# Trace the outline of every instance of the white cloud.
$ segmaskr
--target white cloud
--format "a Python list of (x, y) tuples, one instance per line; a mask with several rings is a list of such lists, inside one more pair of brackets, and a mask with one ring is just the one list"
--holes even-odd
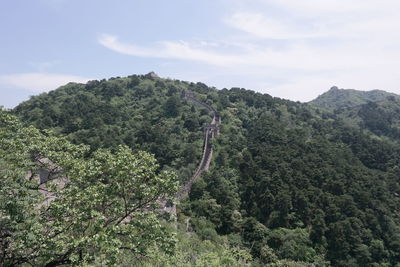
[(92, 79), (77, 76), (60, 74), (40, 73), (19, 73), (17, 74), (10, 74), (0, 75), (0, 85), (22, 89), (37, 93), (50, 91), (62, 85), (64, 85), (70, 82), (77, 82), (82, 83), (86, 82)]
[(371, 15), (379, 15), (383, 13), (388, 14), (397, 14), (397, 11), (400, 6), (400, 2), (396, 0), (350, 0), (352, 1), (344, 0), (304, 0), (300, 1), (296, 0), (237, 0), (242, 3), (243, 3), (242, 8), (250, 3), (255, 3), (260, 9), (268, 7), (275, 7), (280, 8), (292, 13), (297, 16), (319, 17), (336, 16), (342, 16), (343, 14), (350, 13), (354, 15), (364, 14)]
[(310, 39), (313, 41), (320, 39), (331, 39), (339, 41), (349, 39), (371, 39), (371, 36), (399, 41), (400, 38), (393, 38), (393, 34), (400, 30), (400, 17), (396, 15), (390, 15), (390, 12), (383, 12), (380, 14), (374, 13), (373, 15), (361, 14), (351, 14), (340, 16), (329, 16), (327, 13), (326, 17), (316, 18), (313, 16), (302, 16), (298, 17), (292, 16), (287, 16), (279, 17), (257, 12), (242, 11), (232, 14), (223, 20), (229, 26), (259, 38), (264, 39), (278, 39), (296, 41), (299, 39)]
[(144, 48), (140, 48), (136, 46), (127, 44), (121, 43), (116, 36), (107, 34), (102, 34), (98, 39), (99, 43), (107, 48), (120, 53), (125, 54), (144, 57), (151, 57), (152, 55), (151, 51), (148, 49)]
[[(332, 46), (322, 46), (301, 42), (290, 43), (283, 48), (272, 48), (261, 44), (243, 45), (240, 51), (232, 52), (233, 47), (237, 48), (237, 44), (230, 46), (225, 44), (222, 52), (219, 48), (213, 49), (204, 46), (204, 42), (200, 44), (184, 42), (162, 41), (155, 46), (149, 47), (142, 47), (131, 44), (126, 44), (118, 40), (116, 36), (104, 35), (98, 40), (101, 44), (110, 49), (120, 53), (134, 56), (186, 60), (200, 62), (227, 68), (254, 67), (262, 67), (292, 70), (312, 71), (335, 70), (341, 69), (346, 70), (353, 68), (362, 68), (370, 62), (382, 65), (389, 64), (385, 60), (388, 58), (387, 51), (381, 51), (373, 44), (363, 44), (360, 48), (358, 43), (352, 44), (343, 44)], [(394, 55), (399, 56), (399, 52), (392, 53)]]
[(142, 57), (158, 58), (173, 59), (197, 61), (214, 65), (225, 65), (241, 63), (243, 61), (241, 58), (234, 55), (230, 55), (207, 50), (206, 47), (215, 47), (216, 43), (209, 44), (208, 42), (202, 41), (194, 45), (181, 41), (161, 41), (151, 47), (142, 47), (132, 44), (127, 44), (119, 41), (117, 36), (106, 34), (102, 34), (98, 40), (100, 44), (116, 52), (128, 55)]
[(221, 34), (221, 40), (177, 41), (162, 41), (146, 46), (126, 43), (111, 35), (102, 35), (98, 40), (100, 44), (114, 51), (133, 56), (190, 61), (216, 66), (212, 68), (203, 67), (205, 76), (216, 77), (215, 81), (207, 79), (209, 83), (221, 85), (217, 77), (231, 77), (245, 82), (237, 85), (259, 90), (269, 87), (272, 95), (303, 101), (310, 100), (334, 84), (340, 87), (369, 90), (378, 88), (400, 93), (400, 51), (400, 38), (397, 34), (400, 30), (400, 18), (397, 13), (400, 7), (400, 0), (352, 0), (237, 0), (238, 5), (231, 13), (224, 16), (221, 20), (234, 34)]
[(251, 34), (257, 37), (263, 38), (280, 39), (299, 39), (315, 37), (321, 35), (319, 34), (303, 32), (299, 31), (299, 29), (295, 29), (294, 25), (288, 25), (281, 21), (275, 19), (269, 18), (260, 13), (243, 12), (239, 12), (232, 15), (224, 21), (230, 26)]

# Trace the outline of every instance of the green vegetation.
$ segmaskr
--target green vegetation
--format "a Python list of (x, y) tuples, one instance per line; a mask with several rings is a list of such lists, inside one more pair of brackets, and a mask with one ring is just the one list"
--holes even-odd
[[(191, 194), (188, 210), (198, 216), (203, 216), (212, 222), (217, 232), (221, 234), (237, 233), (252, 251), (253, 255), (262, 259), (262, 250), (265, 245), (272, 249), (277, 257), (318, 263), (322, 258), (337, 266), (355, 266), (373, 264), (393, 264), (399, 261), (397, 250), (399, 227), (398, 207), (399, 201), (399, 187), (398, 172), (399, 146), (381, 140), (377, 140), (346, 126), (339, 120), (334, 120), (334, 114), (317, 112), (305, 105), (282, 100), (240, 89), (219, 90), (220, 105), (225, 100), (225, 106), (220, 107), (223, 124), (216, 146), (217, 151), (214, 168), (197, 183)], [(385, 253), (373, 256), (372, 247), (376, 242), (382, 244)], [(282, 231), (272, 234), (275, 229), (290, 229), (293, 233)], [(261, 226), (267, 226), (261, 234), (254, 236), (254, 232), (260, 232)], [(279, 242), (270, 236), (275, 234), (279, 235)], [(366, 255), (360, 256), (360, 248), (364, 248)], [(259, 227), (250, 227), (250, 221)], [(289, 240), (286, 244), (281, 240)]]
[[(24, 127), (8, 112), (0, 111), (0, 266), (18, 266), (22, 265), (45, 266), (74, 265), (117, 266), (192, 266), (246, 266), (251, 260), (251, 256), (246, 250), (230, 247), (227, 241), (220, 238), (214, 242), (200, 239), (193, 233), (188, 237), (185, 231), (175, 231), (159, 212), (154, 212), (157, 198), (174, 195), (177, 189), (176, 176), (168, 171), (160, 171), (153, 156), (144, 151), (133, 155), (127, 146), (119, 146), (114, 153), (107, 150), (99, 150), (89, 153), (89, 147), (82, 145), (72, 145), (64, 138), (54, 137), (50, 132), (41, 132), (32, 127)], [(49, 179), (40, 179), (40, 173), (50, 174)]]
[[(132, 258), (146, 255), (148, 250), (155, 246), (166, 253), (173, 254), (175, 242), (174, 235), (163, 227), (153, 212), (145, 211), (147, 207), (160, 197), (173, 195), (177, 189), (176, 178), (171, 172), (158, 172), (154, 157), (145, 152), (132, 154), (129, 148), (120, 146), (114, 154), (108, 151), (96, 151), (87, 159), (87, 147), (72, 145), (62, 138), (58, 138), (43, 134), (33, 128), (24, 128), (8, 113), (0, 111), (0, 233), (1, 237), (0, 266), (12, 266), (28, 263), (35, 266), (54, 266), (68, 263), (77, 264), (96, 260), (106, 264), (113, 264), (122, 251), (130, 251)], [(48, 170), (51, 179), (38, 181), (38, 170)]]
[(380, 90), (364, 91), (359, 91), (351, 89), (339, 89), (336, 87), (332, 87), (330, 90), (317, 97), (317, 98), (309, 102), (311, 104), (320, 107), (332, 110), (352, 107), (368, 103), (369, 102), (375, 102), (384, 100), (389, 97), (400, 99), (398, 95)]
[(85, 85), (81, 84), (71, 83), (47, 94), (36, 96), (18, 106), (15, 110), (25, 122), (30, 123), (40, 129), (51, 129), (55, 132), (66, 136), (72, 142), (76, 144), (83, 143), (89, 145), (92, 151), (101, 148), (115, 149), (119, 145), (127, 145), (135, 151), (143, 150), (155, 155), (161, 167), (170, 167), (177, 171), (182, 179), (188, 179), (194, 170), (201, 156), (203, 140), (202, 125), (210, 122), (212, 116), (202, 109), (195, 109), (191, 103), (180, 100), (181, 91), (178, 82), (147, 77), (131, 76), (132, 77), (89, 82)]
[(375, 102), (370, 102), (358, 106), (347, 108), (338, 109), (334, 110), (335, 116), (341, 119), (348, 125), (367, 132), (371, 135), (391, 141), (397, 142), (400, 141), (400, 98), (390, 96), (385, 99)]
[(254, 262), (252, 257), (247, 250), (236, 247), (230, 247), (227, 238), (219, 237), (211, 241), (212, 240), (203, 239), (193, 232), (187, 233), (182, 224), (178, 225), (180, 226), (177, 231), (177, 244), (173, 255), (166, 254), (166, 253), (159, 250), (153, 250), (153, 252), (146, 257), (138, 260), (131, 257), (131, 255), (124, 255), (118, 265), (127, 266), (149, 267), (158, 266), (185, 266), (189, 267), (193, 266), (202, 267), (208, 266), (217, 267), (222, 266), (231, 267), (252, 266)]
[[(312, 262), (318, 266), (395, 266), (400, 260), (400, 147), (397, 136), (389, 130), (395, 127), (392, 111), (398, 104), (395, 99), (385, 114), (367, 102), (350, 101), (348, 106), (364, 105), (357, 114), (362, 127), (333, 112), (312, 105), (284, 100), (238, 88), (217, 90), (200, 83), (195, 84), (146, 76), (132, 76), (79, 84), (70, 84), (52, 92), (34, 97), (13, 110), (25, 123), (34, 125), (42, 130), (51, 129), (76, 144), (86, 144), (92, 146), (87, 157), (97, 157), (96, 148), (109, 148), (116, 156), (120, 152), (119, 145), (126, 145), (134, 151), (143, 150), (153, 153), (164, 170), (175, 170), (181, 182), (189, 177), (200, 157), (202, 141), (202, 126), (210, 121), (210, 117), (205, 110), (180, 99), (180, 89), (196, 92), (196, 97), (216, 108), (222, 117), (221, 134), (213, 141), (213, 159), (210, 170), (195, 182), (189, 197), (178, 205), (178, 245), (173, 256), (156, 256), (170, 254), (155, 247), (140, 264), (150, 266), (159, 265), (204, 266), (207, 261), (214, 266), (254, 265), (281, 266), (309, 266)], [(391, 118), (391, 128), (374, 125), (382, 118), (370, 116), (376, 112)], [(132, 262), (129, 257), (124, 255), (116, 260)]]

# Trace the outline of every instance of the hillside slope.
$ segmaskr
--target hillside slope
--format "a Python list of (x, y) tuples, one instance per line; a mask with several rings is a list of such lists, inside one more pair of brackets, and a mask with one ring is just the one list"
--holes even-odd
[(365, 130), (376, 136), (385, 137), (396, 142), (400, 142), (400, 99), (398, 98), (390, 97), (381, 101), (373, 102), (350, 108), (343, 109), (336, 111), (336, 115), (349, 125)]
[[(175, 175), (168, 171), (160, 171), (154, 157), (145, 152), (132, 154), (129, 148), (120, 145), (115, 152), (103, 149), (89, 153), (89, 147), (82, 145), (73, 145), (64, 138), (41, 132), (33, 127), (24, 127), (10, 112), (0, 109), (0, 267), (28, 266), (149, 266), (204, 266), (205, 264), (215, 266), (254, 266), (248, 250), (231, 247), (226, 239), (220, 238), (212, 241), (200, 239), (195, 233), (188, 234), (180, 224), (168, 223), (169, 218), (156, 209), (156, 199), (173, 197), (178, 189)], [(50, 175), (45, 179), (41, 179), (43, 174)]]
[(72, 84), (49, 93), (38, 96), (18, 106), (14, 111), (25, 121), (43, 129), (54, 129), (57, 133), (64, 134), (77, 143), (83, 142), (98, 147), (113, 147), (119, 143), (127, 143), (131, 148), (150, 150), (164, 166), (180, 172), (198, 160), (201, 149), (202, 125), (210, 119), (210, 115), (186, 103), (179, 96), (179, 90), (183, 89), (193, 91), (199, 99), (215, 107), (220, 112), (222, 123), (219, 135), (212, 144), (214, 153), (210, 169), (194, 184), (188, 200), (180, 204), (178, 219), (185, 223), (190, 216), (190, 225), (202, 239), (215, 240), (219, 236), (225, 236), (233, 246), (247, 247), (258, 260), (264, 264), (273, 263), (280, 259), (338, 266), (365, 266), (382, 265), (393, 266), (400, 261), (400, 168), (400, 146), (384, 140), (372, 138), (370, 134), (348, 126), (333, 113), (316, 109), (309, 105), (281, 99), (239, 88), (217, 90), (206, 85), (135, 75), (130, 77), (91, 82), (85, 85)]
[(341, 120), (348, 126), (363, 130), (372, 135), (378, 137), (382, 137), (395, 142), (400, 142), (400, 96), (382, 91), (376, 90), (367, 92), (352, 90), (348, 90), (333, 88), (309, 103), (313, 106), (331, 109), (337, 118)]
[(333, 110), (336, 109), (353, 107), (371, 102), (381, 101), (386, 99), (390, 96), (398, 99), (400, 98), (398, 95), (380, 90), (365, 91), (361, 91), (350, 89), (339, 89), (336, 87), (332, 87), (330, 90), (317, 97), (317, 98), (309, 102), (312, 105)]
[(200, 160), (202, 152), (203, 139), (202, 126), (210, 122), (212, 117), (205, 109), (195, 107), (191, 102), (181, 100), (181, 90), (187, 86), (171, 80), (163, 80), (150, 76), (133, 76), (125, 78), (112, 78), (108, 80), (92, 81), (85, 84), (70, 83), (54, 91), (33, 97), (28, 101), (22, 103), (13, 110), (26, 122), (31, 124), (40, 129), (50, 129), (60, 134), (66, 135), (70, 141), (77, 144), (82, 143), (89, 145), (94, 151), (98, 148), (114, 148), (121, 144), (130, 146), (134, 151), (143, 150), (154, 153), (162, 167), (175, 169), (179, 172), (182, 180), (188, 179)]

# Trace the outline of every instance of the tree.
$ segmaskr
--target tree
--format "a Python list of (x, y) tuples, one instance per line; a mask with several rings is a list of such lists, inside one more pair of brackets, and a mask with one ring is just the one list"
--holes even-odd
[[(158, 172), (158, 166), (153, 156), (143, 151), (133, 155), (128, 147), (120, 146), (115, 153), (104, 150), (94, 152), (91, 156), (87, 152), (89, 147), (72, 145), (64, 139), (41, 133), (33, 127), (25, 128), (11, 115), (0, 110), (0, 266), (13, 266), (27, 263), (37, 266), (55, 266), (63, 264), (81, 264), (96, 261), (106, 265), (112, 264), (123, 251), (129, 251), (134, 257), (145, 256), (148, 250), (155, 246), (166, 253), (172, 253), (175, 245), (174, 235), (162, 226), (152, 208), (158, 198), (174, 195), (177, 188), (176, 176), (168, 171)], [(37, 180), (38, 168), (48, 171), (50, 179), (39, 185)]]
[(178, 96), (174, 95), (170, 97), (169, 97), (165, 103), (165, 105), (164, 107), (166, 116), (171, 117), (175, 117), (179, 115), (180, 110), (181, 102)]

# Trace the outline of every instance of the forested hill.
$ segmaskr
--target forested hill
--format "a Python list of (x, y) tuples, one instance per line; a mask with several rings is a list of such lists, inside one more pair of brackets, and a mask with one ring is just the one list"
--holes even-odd
[(400, 142), (400, 96), (395, 94), (389, 93), (384, 91), (376, 90), (364, 92), (365, 91), (348, 90), (333, 88), (309, 103), (320, 108), (330, 108), (334, 113), (336, 117), (344, 121), (349, 126), (364, 130), (375, 136), (383, 137), (396, 142)]
[(380, 90), (365, 91), (361, 91), (350, 89), (340, 89), (335, 86), (328, 91), (319, 96), (315, 99), (309, 102), (311, 104), (323, 108), (327, 108), (332, 110), (336, 109), (353, 107), (371, 102), (381, 101), (387, 99), (388, 97), (392, 97), (400, 99), (400, 96)]
[(384, 137), (396, 142), (400, 142), (400, 98), (388, 97), (387, 99), (380, 101), (372, 102), (351, 108), (342, 109), (335, 112), (338, 117), (344, 120), (347, 124), (367, 131), (379, 137)]
[(190, 103), (181, 100), (181, 90), (189, 85), (171, 80), (164, 80), (148, 75), (146, 76), (133, 76), (126, 78), (112, 78), (108, 80), (92, 81), (85, 84), (70, 83), (56, 90), (36, 96), (18, 106), (13, 110), (26, 122), (31, 123), (39, 129), (51, 129), (60, 134), (67, 136), (70, 141), (77, 144), (82, 143), (90, 145), (92, 150), (99, 148), (114, 148), (121, 144), (131, 147), (134, 151), (143, 150), (153, 153), (161, 166), (175, 168), (183, 179), (189, 178), (201, 157), (203, 138), (202, 126), (210, 122), (212, 117), (206, 110), (196, 108)]
[(134, 75), (129, 77), (90, 82), (86, 84), (69, 84), (54, 91), (34, 97), (15, 108), (14, 112), (24, 121), (33, 124), (40, 129), (51, 129), (77, 143), (84, 143), (92, 146), (113, 148), (119, 144), (126, 144), (135, 150), (140, 149), (150, 151), (164, 167), (176, 170), (181, 177), (190, 173), (200, 157), (203, 133), (202, 126), (210, 121), (210, 113), (180, 99), (180, 89), (194, 91), (196, 97), (216, 108), (221, 116), (220, 134), (213, 143), (213, 160), (209, 171), (201, 176), (194, 185), (188, 199), (178, 206), (178, 221), (190, 222), (190, 226), (200, 238), (218, 243), (223, 237), (231, 246), (249, 250), (253, 256), (255, 264), (273, 264), (283, 260), (294, 266), (306, 266), (310, 264), (342, 266), (393, 266), (400, 261), (400, 146), (349, 126), (334, 114), (310, 105), (281, 99), (239, 88), (217, 90), (200, 83), (191, 83), (148, 76)]

